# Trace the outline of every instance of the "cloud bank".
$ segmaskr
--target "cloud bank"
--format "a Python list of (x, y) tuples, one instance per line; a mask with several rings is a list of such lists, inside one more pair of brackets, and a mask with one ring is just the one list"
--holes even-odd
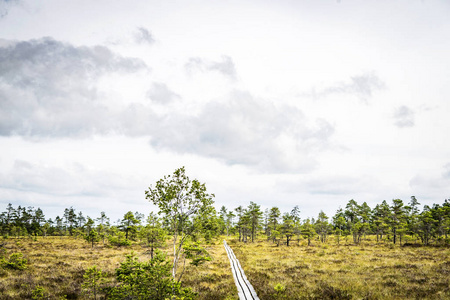
[(103, 75), (115, 73), (131, 72), (146, 69), (146, 65), (138, 59), (122, 57), (113, 53), (107, 48), (102, 46), (90, 47), (78, 47), (48, 38), (35, 40), (23, 41), (0, 49), (0, 135), (13, 135), (51, 137), (76, 136), (108, 132), (110, 123), (107, 104), (101, 102), (96, 83)]
[[(128, 100), (129, 104), (116, 105), (100, 93), (98, 85), (102, 77), (106, 75), (138, 72), (149, 68), (141, 60), (119, 56), (103, 46), (89, 47), (78, 47), (49, 38), (25, 41), (0, 48), (0, 134), (4, 136), (17, 135), (36, 139), (43, 138), (84, 137), (114, 133), (132, 137), (141, 136), (149, 137), (152, 146), (161, 151), (169, 150), (175, 153), (187, 153), (218, 159), (230, 165), (239, 164), (253, 167), (266, 172), (308, 172), (318, 165), (314, 154), (330, 147), (329, 140), (335, 129), (326, 120), (310, 120), (298, 109), (285, 104), (277, 105), (263, 99), (256, 99), (247, 92), (235, 91), (220, 100), (211, 101), (201, 106), (196, 114), (175, 108), (157, 112), (152, 104), (166, 105), (176, 100), (182, 101), (182, 97), (174, 92), (163, 82), (154, 82), (147, 94), (150, 102)], [(203, 72), (217, 72), (233, 78), (237, 75), (231, 58), (224, 56), (220, 62), (191, 59), (186, 68)]]

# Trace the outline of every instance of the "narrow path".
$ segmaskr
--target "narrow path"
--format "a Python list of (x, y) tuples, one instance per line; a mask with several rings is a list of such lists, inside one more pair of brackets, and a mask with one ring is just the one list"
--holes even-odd
[(238, 291), (238, 295), (240, 300), (260, 300), (257, 296), (255, 291), (250, 283), (247, 279), (238, 260), (234, 254), (232, 250), (227, 244), (224, 239), (224, 246), (230, 261), (232, 271), (235, 283)]

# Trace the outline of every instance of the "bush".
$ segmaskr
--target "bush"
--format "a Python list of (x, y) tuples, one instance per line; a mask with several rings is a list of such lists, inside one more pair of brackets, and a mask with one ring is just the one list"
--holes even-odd
[(131, 242), (123, 237), (119, 236), (110, 236), (109, 235), (108, 240), (110, 244), (110, 245), (115, 246), (130, 246), (131, 244)]
[(90, 299), (93, 297), (93, 299), (97, 299), (97, 295), (102, 286), (105, 281), (104, 278), (106, 275), (94, 265), (93, 267), (87, 269), (84, 274), (83, 277), (84, 280), (82, 285), (81, 286), (83, 295)]
[(38, 300), (45, 299), (46, 290), (42, 287), (38, 285), (38, 286), (34, 287), (36, 288), (32, 291), (32, 299), (34, 300)]
[(11, 254), (8, 260), (7, 260), (3, 258), (2, 261), (2, 266), (6, 268), (14, 269), (19, 270), (23, 270), (27, 268), (27, 259), (23, 258), (23, 254), (19, 252), (20, 253), (15, 253)]
[(162, 252), (157, 251), (153, 259), (146, 262), (139, 262), (134, 253), (127, 255), (125, 260), (116, 271), (116, 278), (119, 284), (111, 289), (108, 296), (112, 299), (152, 299), (156, 300), (177, 299), (191, 300), (195, 298), (196, 294), (189, 288), (181, 288), (181, 284), (174, 281), (171, 275), (171, 264)]
[(276, 294), (280, 294), (284, 292), (286, 288), (285, 286), (280, 283), (279, 283), (275, 285), (274, 288), (274, 290), (278, 293)]

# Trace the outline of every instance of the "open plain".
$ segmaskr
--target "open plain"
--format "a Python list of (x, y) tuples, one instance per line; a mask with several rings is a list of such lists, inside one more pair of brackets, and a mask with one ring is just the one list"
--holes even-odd
[[(325, 244), (314, 239), (309, 247), (306, 240), (292, 241), (289, 247), (275, 244), (262, 238), (257, 239), (254, 243), (243, 243), (232, 237), (224, 237), (235, 253), (260, 299), (450, 299), (450, 251), (449, 247), (426, 246), (411, 244), (400, 246), (385, 242), (378, 243), (370, 237), (356, 245), (342, 240), (339, 246), (331, 237)], [(83, 240), (69, 237), (43, 237), (36, 240), (28, 238), (8, 238), (1, 241), (1, 249), (3, 257), (8, 257), (14, 253), (22, 253), (27, 262), (26, 270), (17, 270), (4, 268), (0, 269), (0, 293), (4, 299), (92, 299), (90, 294), (82, 293), (83, 275), (88, 268), (95, 265), (107, 274), (96, 299), (103, 299), (105, 294), (102, 290), (114, 284), (114, 271), (132, 250), (143, 261), (150, 259), (147, 248), (137, 243), (126, 247), (115, 247), (99, 244), (93, 248)], [(234, 284), (229, 261), (221, 239), (217, 239), (212, 243), (205, 246), (211, 255), (212, 260), (196, 267), (186, 263), (186, 271), (183, 277), (183, 286), (192, 287), (198, 294), (198, 299), (238, 299), (236, 288)], [(160, 250), (169, 253), (169, 242)]]

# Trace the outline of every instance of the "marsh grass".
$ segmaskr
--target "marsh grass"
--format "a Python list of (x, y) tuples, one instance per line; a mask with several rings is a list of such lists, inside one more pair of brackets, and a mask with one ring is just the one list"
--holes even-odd
[(4, 269), (0, 270), (0, 289), (1, 299), (32, 299), (33, 293), (40, 286), (45, 292), (46, 298), (53, 299), (65, 298), (72, 299), (77, 299), (81, 297), (81, 287), (85, 270), (94, 265), (106, 272), (108, 281), (113, 281), (115, 270), (124, 259), (126, 254), (134, 251), (143, 259), (149, 259), (145, 249), (138, 245), (127, 247), (111, 247), (98, 245), (93, 248), (82, 240), (65, 237), (46, 237), (35, 240), (29, 239), (8, 239), (2, 241), (4, 250), (8, 254), (21, 252), (28, 261), (28, 268), (24, 270), (16, 270)]
[[(442, 299), (450, 299), (450, 252), (449, 248), (429, 247), (393, 247), (389, 244), (377, 244), (373, 241), (366, 241), (359, 245), (343, 245), (323, 244), (317, 242), (308, 247), (306, 242), (302, 241), (296, 245), (279, 247), (260, 239), (257, 243), (245, 245), (236, 244), (232, 247), (253, 286), (261, 299)], [(280, 283), (285, 289), (282, 294), (274, 288)]]
[[(337, 245), (332, 241), (326, 244), (315, 241), (308, 247), (306, 241), (295, 242), (290, 246), (278, 246), (260, 238), (254, 243), (243, 244), (231, 238), (226, 238), (261, 300), (280, 299), (450, 299), (450, 249), (442, 247), (399, 247), (367, 240), (358, 245), (346, 244)], [(125, 247), (112, 247), (99, 244), (94, 247), (80, 239), (61, 237), (48, 237), (36, 239), (7, 239), (2, 241), (2, 252), (8, 257), (14, 253), (22, 253), (28, 263), (26, 270), (19, 270), (0, 268), (0, 299), (31, 299), (38, 289), (42, 290), (46, 299), (83, 299), (81, 287), (85, 270), (95, 265), (106, 274), (107, 286), (113, 284), (115, 270), (130, 252), (134, 251), (141, 260), (148, 260), (150, 256), (148, 249), (138, 244)], [(193, 288), (198, 294), (198, 299), (238, 299), (237, 292), (231, 272), (230, 264), (221, 240), (205, 246), (213, 259), (195, 268), (186, 261), (186, 271), (183, 276), (183, 286)], [(171, 252), (168, 246), (163, 251), (167, 253)]]
[[(24, 258), (29, 262), (26, 270), (17, 270), (0, 268), (0, 299), (31, 299), (36, 292), (43, 290), (46, 299), (83, 299), (82, 292), (83, 275), (87, 269), (95, 265), (106, 274), (106, 287), (113, 285), (115, 274), (115, 270), (125, 258), (126, 254), (133, 252), (143, 261), (150, 259), (149, 249), (139, 244), (135, 244), (125, 247), (113, 247), (99, 244), (93, 248), (83, 240), (66, 237), (48, 237), (36, 239), (18, 239), (12, 238), (1, 240), (2, 251), (6, 257), (13, 253), (22, 253)], [(197, 267), (191, 266), (187, 260), (186, 265), (186, 270), (183, 276), (183, 286), (193, 288), (199, 295), (199, 299), (238, 299), (227, 256), (221, 240), (206, 246), (212, 257), (211, 261)], [(169, 245), (163, 251), (169, 254), (167, 258), (171, 259)], [(104, 298), (104, 293), (99, 293)]]

